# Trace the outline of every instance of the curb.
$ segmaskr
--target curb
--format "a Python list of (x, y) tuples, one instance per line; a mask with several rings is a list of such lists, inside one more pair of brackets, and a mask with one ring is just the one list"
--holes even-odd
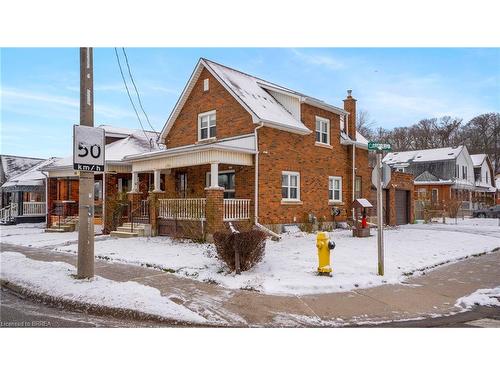
[(170, 319), (157, 315), (146, 313), (136, 310), (114, 307), (108, 307), (90, 303), (86, 303), (48, 295), (44, 293), (38, 293), (14, 283), (1, 279), (0, 280), (1, 287), (9, 290), (17, 294), (32, 300), (46, 304), (50, 306), (66, 309), (71, 311), (82, 312), (100, 316), (108, 316), (119, 319), (125, 319), (136, 320), (145, 322), (149, 321), (157, 323), (169, 324), (175, 327), (225, 327), (221, 325), (211, 324), (192, 323), (180, 321), (174, 319)]

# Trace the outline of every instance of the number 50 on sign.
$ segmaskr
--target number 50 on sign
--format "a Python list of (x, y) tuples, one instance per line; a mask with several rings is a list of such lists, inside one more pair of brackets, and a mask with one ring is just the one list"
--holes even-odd
[(75, 170), (90, 172), (104, 172), (105, 156), (105, 136), (104, 129), (78, 125), (74, 125), (73, 130), (73, 166)]

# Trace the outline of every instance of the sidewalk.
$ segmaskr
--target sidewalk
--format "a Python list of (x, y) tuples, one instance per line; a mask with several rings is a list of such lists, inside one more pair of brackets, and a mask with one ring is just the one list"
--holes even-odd
[[(427, 317), (457, 313), (461, 310), (454, 306), (457, 299), (482, 288), (491, 288), (500, 285), (500, 250), (492, 253), (468, 259), (434, 269), (421, 276), (408, 279), (404, 285), (388, 285), (342, 293), (299, 296), (283, 296), (269, 295), (243, 290), (230, 290), (214, 285), (176, 276), (169, 273), (137, 266), (119, 264), (96, 260), (95, 274), (118, 282), (133, 281), (156, 288), (165, 296), (199, 314), (211, 321), (230, 326), (336, 326), (385, 322), (395, 320), (421, 319)], [(76, 265), (76, 255), (14, 245), (2, 244), (1, 251), (19, 252), (34, 260), (47, 261), (59, 261)]]

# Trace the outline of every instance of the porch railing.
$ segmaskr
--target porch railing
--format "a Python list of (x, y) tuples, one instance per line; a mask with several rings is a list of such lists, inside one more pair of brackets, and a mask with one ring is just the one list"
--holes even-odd
[(250, 219), (250, 199), (224, 199), (224, 221), (229, 221), (246, 220)]
[(205, 215), (206, 198), (186, 198), (184, 199), (159, 199), (159, 217), (166, 219), (191, 220), (205, 220), (206, 216)]
[(0, 222), (4, 222), (5, 223), (11, 221), (14, 217), (18, 215), (18, 207), (17, 203), (11, 203), (10, 205), (0, 209)]
[(46, 202), (23, 202), (23, 216), (27, 216), (31, 215), (34, 216), (38, 216), (45, 215), (46, 211)]

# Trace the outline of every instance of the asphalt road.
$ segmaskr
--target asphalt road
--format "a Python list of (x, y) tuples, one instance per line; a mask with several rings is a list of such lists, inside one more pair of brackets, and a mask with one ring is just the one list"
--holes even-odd
[(0, 292), (0, 327), (43, 327), (47, 328), (54, 327), (95, 327), (163, 327), (168, 325), (153, 322), (149, 322), (117, 319), (112, 317), (94, 315), (76, 311), (68, 311), (61, 308), (54, 307), (43, 304), (16, 294), (9, 290), (2, 288)]
[[(43, 328), (58, 327), (95, 327), (165, 327), (169, 325), (150, 322), (117, 319), (110, 317), (94, 315), (76, 311), (68, 311), (31, 300), (15, 294), (9, 290), (2, 288), (0, 292), (0, 327), (39, 327)], [(500, 308), (486, 307), (479, 307), (471, 311), (446, 317), (441, 317), (429, 319), (395, 322), (373, 325), (363, 325), (363, 327), (486, 327), (500, 328)]]

